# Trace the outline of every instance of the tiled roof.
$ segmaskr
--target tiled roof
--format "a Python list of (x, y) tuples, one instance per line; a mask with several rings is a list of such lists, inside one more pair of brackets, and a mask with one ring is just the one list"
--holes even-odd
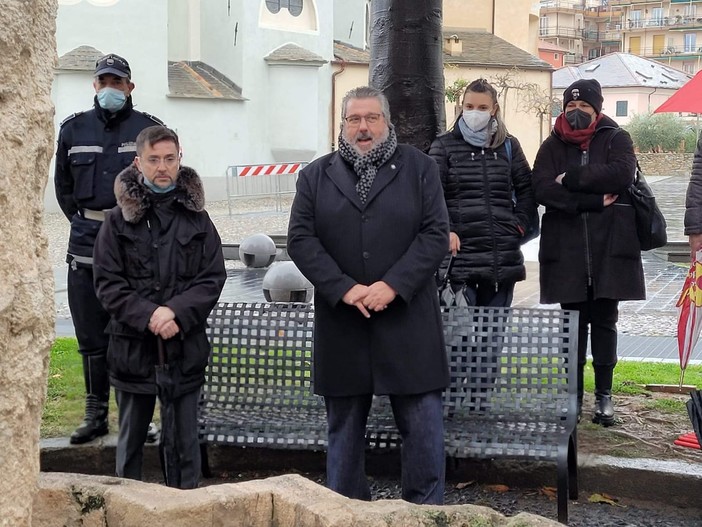
[(369, 50), (366, 50), (355, 47), (337, 40), (334, 40), (334, 53), (335, 59), (348, 63), (363, 64), (369, 64), (370, 60), (370, 54)]
[(555, 51), (565, 53), (569, 53), (568, 49), (542, 39), (539, 39), (538, 44), (538, 49), (546, 51)]
[(234, 100), (246, 100), (241, 93), (241, 88), (225, 76), (210, 66), (199, 61), (168, 62), (169, 97), (198, 98), (204, 98)]
[(80, 46), (70, 51), (59, 57), (57, 69), (62, 70), (91, 71), (95, 71), (96, 62), (98, 58), (102, 57), (104, 53), (90, 46)]
[(454, 55), (444, 52), (443, 59), (445, 64), (466, 64), (474, 66), (493, 67), (514, 67), (522, 69), (553, 70), (552, 66), (539, 58), (486, 31), (468, 31), (455, 28), (443, 28), (443, 40), (456, 36), (462, 42), (462, 53)]
[(264, 59), (267, 63), (286, 63), (312, 65), (316, 65), (320, 66), (328, 62), (322, 57), (304, 48), (292, 43), (288, 43), (283, 45), (269, 53)]
[(678, 70), (667, 66), (662, 63), (631, 54), (616, 52), (586, 62), (575, 66), (569, 66), (555, 70), (552, 80), (553, 88), (566, 88), (573, 82), (580, 79), (597, 79), (603, 88), (612, 87), (649, 87), (678, 89), (693, 76)]

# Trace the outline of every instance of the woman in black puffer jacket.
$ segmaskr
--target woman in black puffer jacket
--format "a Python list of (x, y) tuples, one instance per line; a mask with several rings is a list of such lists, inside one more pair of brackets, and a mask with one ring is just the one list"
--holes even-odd
[(466, 299), (471, 305), (488, 306), (507, 306), (511, 305), (515, 283), (526, 278), (523, 256), (519, 248), (531, 219), (537, 214), (531, 183), (531, 170), (517, 139), (509, 136), (501, 116), (496, 91), (485, 79), (477, 79), (466, 88), (462, 101), (463, 113), (451, 130), (440, 136), (432, 144), (429, 153), (438, 163), (450, 220), (450, 241), (449, 252), (456, 257), (449, 276), (453, 289), (463, 288)]

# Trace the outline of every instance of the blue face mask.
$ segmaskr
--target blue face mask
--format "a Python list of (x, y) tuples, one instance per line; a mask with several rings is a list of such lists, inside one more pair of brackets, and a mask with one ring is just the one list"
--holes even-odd
[(172, 183), (167, 187), (160, 187), (152, 182), (145, 176), (142, 173), (143, 182), (147, 188), (148, 188), (153, 192), (159, 194), (164, 194), (170, 192), (176, 188), (176, 184)]
[(98, 105), (105, 110), (113, 113), (119, 111), (125, 104), (127, 96), (121, 91), (110, 87), (106, 87), (97, 92)]

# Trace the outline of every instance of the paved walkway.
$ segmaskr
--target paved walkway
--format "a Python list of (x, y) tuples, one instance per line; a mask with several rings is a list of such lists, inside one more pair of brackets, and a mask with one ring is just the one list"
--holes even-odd
[[(618, 353), (621, 358), (635, 360), (678, 361), (677, 344), (670, 320), (677, 315), (676, 303), (687, 271), (687, 266), (668, 262), (654, 252), (644, 253), (644, 268), (647, 285), (647, 299), (643, 301), (622, 302), (620, 306), (621, 319), (630, 318), (640, 315), (654, 325), (661, 325), (661, 321), (665, 320), (663, 336), (642, 336), (635, 331), (620, 331)], [(666, 216), (668, 224), (668, 236), (670, 241), (684, 241), (682, 221), (684, 209), (684, 196), (688, 181), (688, 177), (648, 177), (649, 181)], [(248, 302), (264, 301), (262, 290), (262, 281), (267, 269), (236, 269), (231, 271), (220, 300)], [(513, 305), (523, 307), (548, 307), (539, 304), (538, 265), (538, 238), (523, 247), (527, 264), (527, 280), (518, 284)], [(57, 305), (65, 304), (65, 268), (57, 268), (55, 272)], [(74, 335), (70, 318), (57, 318), (57, 336)], [(700, 353), (698, 349), (693, 355), (693, 363), (699, 363)], [(647, 331), (639, 333), (651, 334)]]

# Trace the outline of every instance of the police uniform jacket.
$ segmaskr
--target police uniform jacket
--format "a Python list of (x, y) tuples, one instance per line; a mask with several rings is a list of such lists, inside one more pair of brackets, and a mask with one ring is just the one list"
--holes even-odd
[(114, 177), (131, 164), (136, 154), (135, 138), (144, 128), (163, 123), (154, 117), (132, 109), (132, 98), (128, 97), (124, 107), (115, 113), (108, 112), (100, 107), (96, 97), (93, 109), (72, 115), (61, 124), (56, 154), (54, 182), (57, 200), (63, 212), (72, 224), (68, 247), (68, 263), (73, 259), (71, 255), (79, 256), (82, 263), (92, 255), (93, 243), (102, 222), (85, 217), (84, 210), (101, 211), (115, 207)]
[(181, 167), (175, 190), (166, 194), (154, 194), (144, 186), (140, 172), (132, 165), (121, 173), (115, 182), (115, 192), (118, 205), (109, 212), (95, 242), (93, 273), (97, 297), (111, 317), (107, 331), (109, 338), (107, 357), (111, 382), (116, 388), (133, 393), (156, 393), (154, 370), (157, 360), (156, 339), (148, 329), (149, 318), (158, 306), (167, 306), (175, 312), (180, 333), (165, 342), (168, 359), (172, 373), (180, 378), (178, 385), (182, 394), (203, 384), (210, 347), (205, 332), (207, 316), (217, 301), (226, 278), (220, 238), (204, 208), (204, 195), (200, 178), (193, 169)]
[[(637, 300), (646, 298), (640, 245), (636, 234), (634, 212), (627, 189), (634, 181), (636, 162), (631, 137), (609, 117), (603, 116), (596, 128), (587, 150), (581, 150), (580, 146), (567, 142), (554, 130), (539, 148), (533, 169), (533, 182), (536, 200), (546, 208), (542, 221), (539, 255), (541, 302), (546, 304), (585, 302), (588, 298), (588, 287), (592, 287), (593, 299)], [(619, 196), (614, 204), (604, 207), (604, 194), (615, 194)], [(565, 172), (562, 185), (556, 181), (556, 176)]]
[[(300, 270), (315, 285), (314, 370), (314, 393), (330, 396), (343, 396), (367, 394), (417, 394), (444, 388), (448, 383), (448, 370), (437, 291), (433, 275), (448, 249), (448, 218), (437, 167), (433, 160), (413, 147), (399, 144), (395, 153), (377, 172), (365, 204), (361, 203), (355, 187), (359, 177), (337, 152), (322, 157), (301, 171), (291, 212), (288, 235), (288, 252)], [(356, 284), (369, 285), (381, 279), (397, 292), (397, 296), (384, 311), (372, 312), (369, 320), (355, 307), (342, 302), (343, 295)]]

